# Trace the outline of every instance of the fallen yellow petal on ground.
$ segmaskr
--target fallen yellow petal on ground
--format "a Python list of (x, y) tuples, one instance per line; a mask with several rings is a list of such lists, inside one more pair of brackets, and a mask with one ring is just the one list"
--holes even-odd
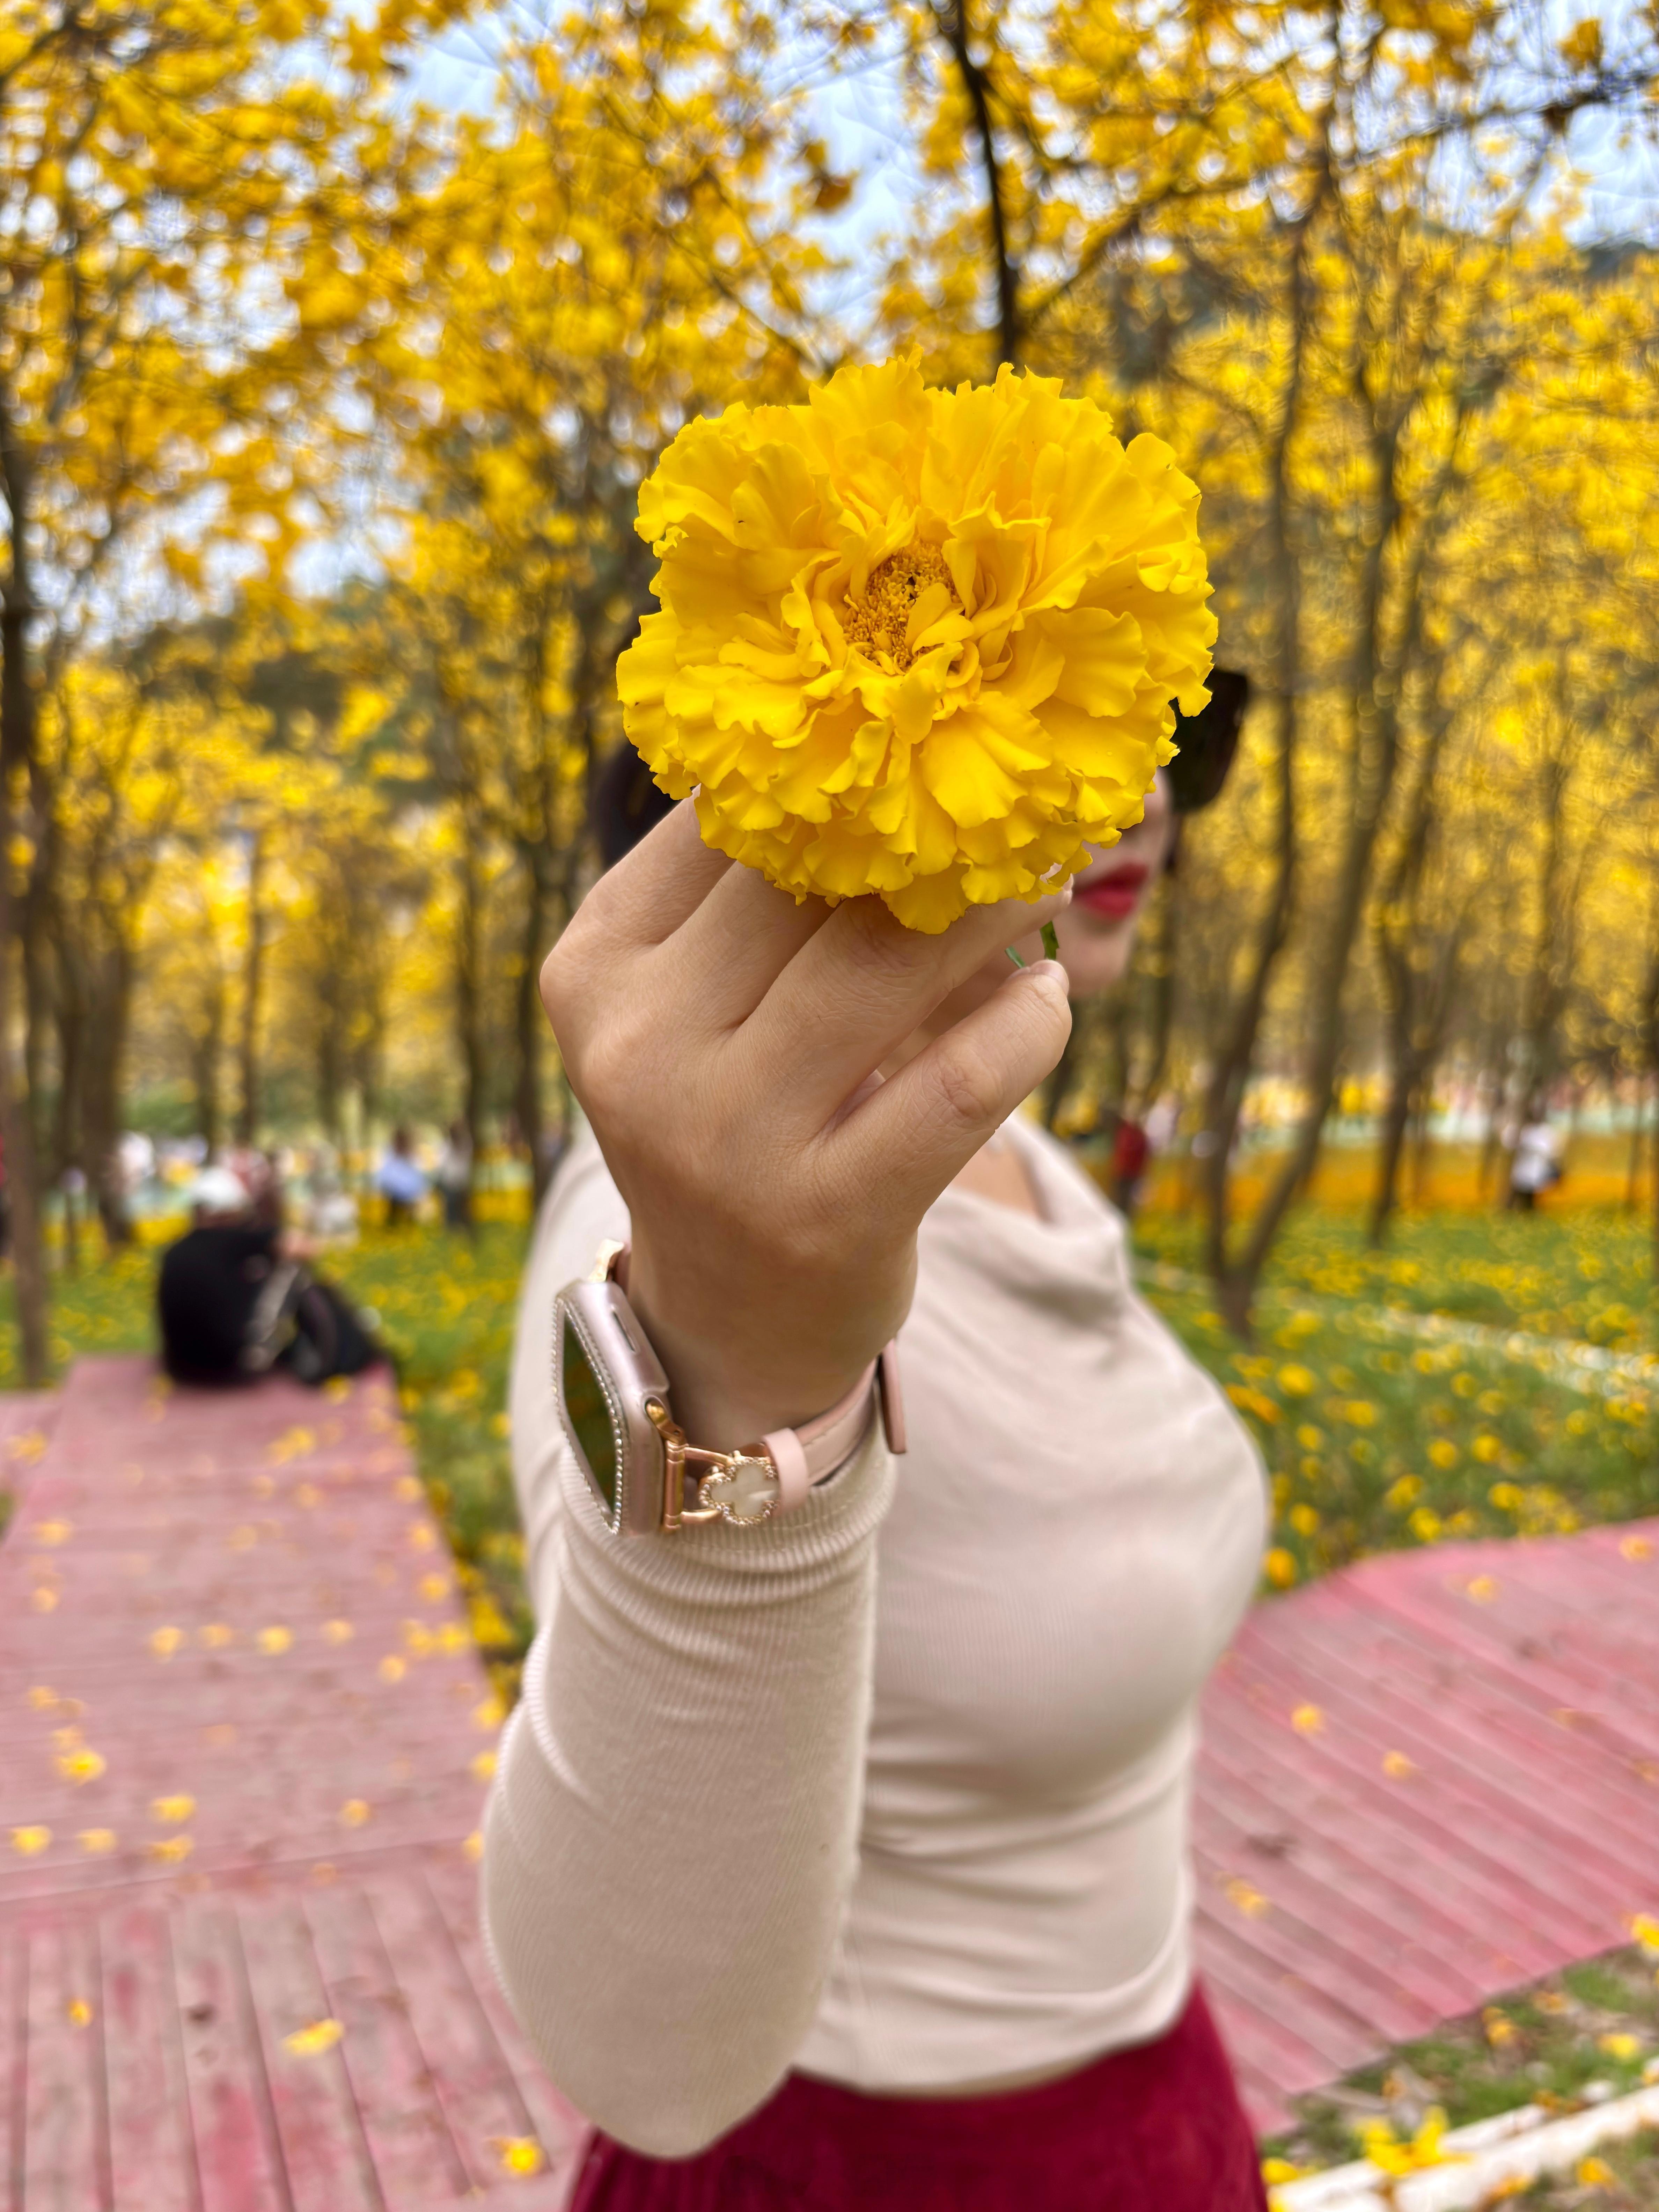
[(12, 1849), (23, 1856), (36, 1856), (48, 1847), (52, 1840), (52, 1830), (40, 1824), (13, 1827), (10, 1832)]
[(544, 2154), (538, 2142), (532, 2137), (499, 2137), (491, 2139), (493, 2145), (497, 2150), (503, 2170), (517, 2176), (531, 2176), (541, 2172)]
[(326, 2017), (295, 2031), (283, 2038), (283, 2048), (292, 2055), (299, 2057), (311, 2057), (325, 2053), (340, 2041), (344, 2033), (343, 2023), (336, 2018)]

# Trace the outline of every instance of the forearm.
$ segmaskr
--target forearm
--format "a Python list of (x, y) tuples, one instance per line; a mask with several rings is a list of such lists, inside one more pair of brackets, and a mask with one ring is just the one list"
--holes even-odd
[(856, 1457), (794, 1515), (757, 1530), (716, 1528), (632, 1541), (609, 1538), (568, 1468), (558, 1599), (526, 1670), (525, 1701), (510, 1730), (485, 1832), (484, 1910), (499, 1971), (521, 2019), (557, 2084), (609, 2134), (656, 2155), (684, 2155), (714, 2139), (761, 2102), (787, 2068), (814, 2015), (854, 1871), (870, 1694), (876, 1534), (892, 1488), (892, 1465), (877, 1422)]

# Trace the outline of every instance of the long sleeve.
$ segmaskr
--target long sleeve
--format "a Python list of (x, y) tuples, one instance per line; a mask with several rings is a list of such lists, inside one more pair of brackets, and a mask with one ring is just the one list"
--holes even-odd
[(617, 2138), (654, 2155), (687, 2155), (724, 2132), (763, 2100), (787, 2069), (814, 2019), (855, 1869), (873, 1654), (876, 1536), (891, 1495), (894, 1469), (878, 1423), (853, 1461), (788, 1519), (746, 1532), (719, 1525), (656, 1539), (617, 1540), (607, 1534), (554, 1420), (549, 1379), (542, 1429), (522, 1435), (538, 1389), (528, 1364), (551, 1357), (551, 1296), (591, 1259), (591, 1228), (617, 1199), (592, 1152), (562, 1175), (530, 1273), (514, 1393), (514, 1451), (542, 1626), (526, 1668), (523, 1699), (507, 1730), (484, 1836), (483, 1907), (492, 1952), (507, 1994), (553, 2078), (581, 2110)]

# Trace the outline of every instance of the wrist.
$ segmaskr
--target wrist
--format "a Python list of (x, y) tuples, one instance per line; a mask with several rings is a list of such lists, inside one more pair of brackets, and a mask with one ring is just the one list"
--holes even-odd
[(866, 1370), (874, 1353), (836, 1340), (839, 1333), (816, 1329), (803, 1349), (774, 1310), (769, 1320), (733, 1312), (702, 1283), (684, 1291), (672, 1273), (666, 1278), (636, 1243), (629, 1257), (628, 1297), (668, 1378), (673, 1418), (690, 1440), (711, 1449), (734, 1450), (777, 1431), (798, 1428), (842, 1399)]

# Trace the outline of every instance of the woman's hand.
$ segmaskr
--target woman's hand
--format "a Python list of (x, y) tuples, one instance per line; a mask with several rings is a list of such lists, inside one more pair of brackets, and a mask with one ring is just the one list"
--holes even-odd
[(629, 1297), (670, 1376), (676, 1417), (696, 1443), (726, 1449), (812, 1417), (841, 1397), (901, 1325), (913, 1294), (917, 1227), (928, 1207), (999, 1124), (1056, 1062), (1071, 1026), (1064, 970), (1047, 960), (1017, 971), (884, 1082), (875, 1073), (989, 957), (1061, 908), (1068, 897), (974, 909), (936, 937), (904, 930), (874, 897), (804, 906), (703, 845), (687, 801), (593, 889), (544, 966), (540, 987), (569, 1078), (632, 1217)]

